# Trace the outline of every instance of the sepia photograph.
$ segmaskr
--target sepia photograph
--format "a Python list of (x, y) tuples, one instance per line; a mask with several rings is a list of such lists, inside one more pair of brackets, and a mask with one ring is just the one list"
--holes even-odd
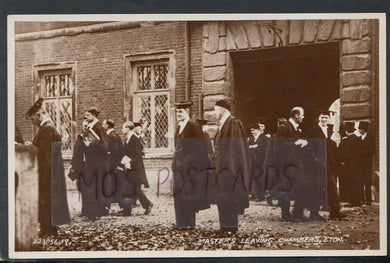
[(101, 15), (8, 15), (8, 50), (9, 258), (197, 257), (314, 256), (387, 255), (386, 72), (386, 15), (382, 13), (360, 14), (335, 14)]

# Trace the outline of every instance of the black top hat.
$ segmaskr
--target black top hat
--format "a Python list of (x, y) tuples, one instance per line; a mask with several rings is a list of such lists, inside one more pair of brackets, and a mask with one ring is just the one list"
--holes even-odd
[(249, 125), (248, 128), (251, 129), (258, 129), (259, 131), (260, 128), (258, 124), (257, 123), (253, 123)]
[(360, 121), (359, 124), (358, 128), (361, 129), (366, 130), (364, 131), (368, 131), (369, 126), (369, 122), (367, 121)]
[(99, 115), (99, 110), (95, 107), (91, 107), (86, 111), (90, 113), (96, 117)]
[(226, 99), (222, 99), (222, 100), (217, 101), (215, 105), (218, 106), (222, 107), (228, 110), (230, 110), (230, 104)]
[(355, 123), (353, 122), (346, 122), (345, 121), (344, 126), (345, 131), (350, 133), (354, 132), (355, 128)]
[(27, 114), (29, 117), (40, 110), (42, 108), (43, 100), (42, 98), (39, 98), (32, 106), (27, 112)]
[(134, 127), (138, 127), (136, 126), (142, 127), (142, 124), (139, 122), (134, 122), (133, 121)]
[(192, 102), (179, 102), (174, 104), (177, 109), (185, 109), (189, 108), (192, 104)]
[(204, 125), (208, 123), (208, 120), (201, 119), (197, 119), (196, 122), (200, 125)]

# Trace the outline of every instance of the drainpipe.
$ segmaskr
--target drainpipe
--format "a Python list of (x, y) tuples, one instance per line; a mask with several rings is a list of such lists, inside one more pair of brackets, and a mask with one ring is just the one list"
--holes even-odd
[(185, 101), (188, 102), (190, 101), (190, 42), (190, 26), (189, 21), (185, 21), (184, 24), (185, 22)]

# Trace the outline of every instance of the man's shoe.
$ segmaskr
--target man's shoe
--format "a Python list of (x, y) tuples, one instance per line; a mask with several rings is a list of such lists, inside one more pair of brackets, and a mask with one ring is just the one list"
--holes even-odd
[(310, 220), (315, 221), (326, 221), (326, 218), (321, 216), (322, 215), (317, 214), (319, 215), (311, 216), (310, 215)]
[(145, 209), (144, 215), (146, 215), (150, 214), (150, 213), (152, 209), (153, 205), (151, 202), (146, 210)]
[(339, 212), (338, 213), (330, 214), (329, 217), (330, 220), (339, 219), (341, 219), (347, 217), (347, 215), (343, 213)]

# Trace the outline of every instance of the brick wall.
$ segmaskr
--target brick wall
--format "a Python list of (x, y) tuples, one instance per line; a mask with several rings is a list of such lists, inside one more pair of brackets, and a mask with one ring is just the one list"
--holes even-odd
[[(124, 67), (124, 55), (153, 52), (168, 50), (175, 50), (175, 96), (176, 101), (184, 98), (185, 77), (184, 58), (184, 22), (170, 22), (152, 25), (146, 24), (131, 28), (122, 28), (115, 30), (86, 33), (32, 40), (16, 41), (15, 46), (15, 113), (16, 124), (20, 129), (25, 140), (31, 140), (33, 136), (33, 129), (30, 121), (26, 120), (25, 115), (33, 100), (32, 95), (33, 79), (32, 74), (34, 65), (39, 65), (58, 62), (68, 62), (72, 61), (76, 63), (76, 116), (78, 131), (80, 131), (82, 117), (86, 109), (93, 105), (99, 107), (101, 111), (100, 119), (111, 118), (117, 123), (117, 131), (124, 119)], [(192, 112), (197, 113), (197, 97), (201, 89), (201, 40), (202, 28), (200, 23), (191, 23), (191, 89), (191, 99), (195, 101)], [(32, 29), (37, 25), (31, 25)]]

